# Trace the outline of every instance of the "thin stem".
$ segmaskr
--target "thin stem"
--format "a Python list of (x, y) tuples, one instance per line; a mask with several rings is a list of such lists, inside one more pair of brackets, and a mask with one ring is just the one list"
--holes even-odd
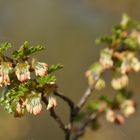
[(93, 91), (93, 88), (89, 87), (88, 87), (84, 94), (81, 98), (77, 106), (78, 110), (78, 113), (80, 109), (84, 106), (91, 95)]
[(63, 100), (69, 105), (70, 109), (70, 119), (71, 121), (71, 117), (72, 119), (74, 115), (75, 106), (74, 102), (69, 98), (61, 93), (57, 91), (54, 91), (54, 95), (57, 96)]
[(79, 132), (77, 132), (73, 135), (72, 140), (78, 140), (79, 137), (83, 136), (86, 128), (91, 122), (97, 118), (98, 114), (93, 113), (90, 115), (89, 116), (86, 121), (82, 124), (78, 131)]
[(65, 135), (67, 133), (67, 129), (66, 129), (64, 124), (60, 118), (55, 112), (53, 108), (50, 109), (50, 114), (53, 119), (54, 117), (54, 120), (58, 123), (60, 128), (64, 131)]
[[(57, 122), (59, 126), (63, 131), (66, 137), (67, 134), (67, 130), (68, 131), (66, 127), (65, 126), (65, 125), (61, 119), (55, 112), (53, 108), (50, 109), (50, 114), (53, 119)], [(42, 100), (45, 104), (47, 107), (48, 103), (48, 100), (43, 96), (42, 95)], [(66, 139), (64, 140), (68, 140), (70, 139)]]

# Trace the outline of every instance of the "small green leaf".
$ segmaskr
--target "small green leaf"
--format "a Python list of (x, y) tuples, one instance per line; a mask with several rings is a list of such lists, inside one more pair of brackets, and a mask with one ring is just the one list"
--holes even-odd
[(25, 57), (23, 56), (28, 56), (34, 53), (45, 49), (45, 47), (43, 46), (38, 45), (36, 46), (30, 46), (28, 42), (26, 41), (25, 41), (22, 46), (21, 46), (19, 50), (13, 52), (13, 54), (12, 54), (15, 59), (19, 59)]
[(49, 84), (56, 81), (56, 77), (51, 75), (46, 75), (48, 76), (38, 77), (37, 82), (39, 85), (37, 86), (41, 87), (45, 85), (45, 84)]
[(104, 101), (109, 104), (112, 104), (112, 100), (108, 97), (104, 95), (103, 95), (99, 97), (99, 100)]
[(0, 46), (0, 53), (5, 53), (3, 52), (7, 51), (7, 49), (11, 48), (11, 44), (7, 42), (3, 42), (5, 43), (1, 43)]
[(45, 49), (45, 47), (44, 46), (36, 45), (38, 46), (33, 46), (29, 48), (28, 49), (26, 53), (26, 55), (30, 55), (34, 53)]
[(104, 37), (99, 38), (95, 40), (95, 42), (97, 45), (104, 44), (112, 44), (112, 37), (108, 36), (104, 36)]
[(48, 73), (52, 73), (53, 72), (59, 70), (63, 68), (63, 65), (59, 64), (55, 64), (57, 65), (51, 65), (48, 70)]
[(140, 47), (138, 43), (134, 40), (130, 38), (128, 38), (124, 40), (123, 43), (129, 47), (129, 48), (134, 49), (139, 49)]
[(94, 102), (90, 102), (88, 105), (88, 110), (91, 111), (97, 111), (99, 108), (99, 102), (97, 101), (92, 101)]
[(26, 40), (21, 47), (20, 46), (19, 50), (13, 52), (12, 54), (13, 58), (18, 59), (23, 58), (26, 54), (26, 52), (29, 47), (29, 44)]

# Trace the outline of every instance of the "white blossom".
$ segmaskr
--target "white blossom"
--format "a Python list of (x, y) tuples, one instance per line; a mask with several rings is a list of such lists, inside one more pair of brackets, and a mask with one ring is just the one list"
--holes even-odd
[(15, 71), (17, 77), (19, 81), (23, 82), (29, 80), (30, 78), (30, 73), (29, 69), (30, 67), (27, 62), (23, 63), (18, 63), (15, 69), (16, 69), (16, 73)]
[(36, 76), (44, 76), (48, 74), (48, 65), (45, 63), (37, 62), (35, 66), (35, 72)]

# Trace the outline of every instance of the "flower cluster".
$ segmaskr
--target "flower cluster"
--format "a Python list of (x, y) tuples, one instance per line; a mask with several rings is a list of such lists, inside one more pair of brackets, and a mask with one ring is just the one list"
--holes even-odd
[[(9, 76), (11, 72), (15, 70), (15, 74), (17, 78), (20, 82), (24, 82), (30, 79), (31, 79), (30, 72), (30, 67), (31, 67), (27, 61), (23, 62), (21, 64), (21, 62), (16, 64), (15, 69), (13, 66), (12, 68), (12, 63), (8, 62), (1, 62), (0, 69), (0, 84), (1, 88), (4, 84), (4, 86), (10, 85), (10, 76)], [(46, 63), (38, 62), (37, 62), (34, 69), (36, 76), (47, 76), (48, 72), (48, 65)]]
[(56, 107), (57, 103), (56, 99), (53, 97), (53, 93), (56, 88), (57, 88), (56, 83), (56, 79), (54, 75), (51, 73), (63, 67), (59, 64), (55, 65), (51, 65), (50, 68), (47, 63), (37, 61), (36, 59), (30, 57), (30, 55), (34, 53), (43, 49), (44, 49), (44, 47), (39, 45), (35, 46), (30, 46), (28, 42), (25, 42), (19, 49), (19, 50), (13, 52), (12, 57), (12, 58), (5, 56), (4, 52), (9, 48), (12, 46), (8, 43), (6, 43), (0, 44), (0, 86), (4, 88), (3, 92), (0, 97), (0, 103), (4, 108), (7, 112), (15, 114), (15, 116), (22, 116), (25, 114), (25, 110), (31, 114), (36, 115), (40, 113), (42, 109), (42, 104), (43, 98), (46, 98), (48, 104), (46, 108), (48, 110), (52, 108)]
[(133, 114), (135, 113), (136, 107), (135, 102), (133, 100), (127, 99), (125, 101), (120, 104), (120, 112), (122, 113), (118, 113), (111, 109), (108, 109), (106, 112), (106, 117), (107, 121), (111, 122), (112, 123), (117, 123), (122, 125), (123, 123), (124, 125), (125, 119), (126, 118), (127, 118)]
[[(35, 115), (41, 114), (40, 113), (42, 110), (41, 95), (41, 93), (37, 93), (33, 91), (32, 90), (31, 94), (27, 95), (27, 97), (20, 97), (19, 101), (17, 102), (16, 107), (15, 116), (19, 117), (24, 115), (25, 114), (25, 110), (29, 113)], [(50, 109), (55, 107), (57, 106), (57, 102), (55, 98), (53, 96), (49, 96), (48, 99), (48, 101), (47, 110), (51, 110)]]
[(100, 101), (94, 105), (93, 110), (95, 110), (99, 112), (105, 112), (106, 116), (106, 119), (110, 122), (121, 124), (123, 124), (126, 118), (132, 115), (136, 110), (135, 102), (131, 97), (126, 91), (127, 88), (129, 83), (129, 76), (131, 73), (135, 73), (140, 72), (140, 67), (139, 52), (138, 54), (140, 47), (140, 35), (139, 26), (140, 24), (133, 20), (129, 17), (126, 15), (124, 15), (122, 20), (120, 24), (114, 27), (112, 31), (112, 35), (103, 37), (104, 38), (97, 39), (97, 43), (101, 43), (106, 44), (106, 47), (101, 50), (99, 60), (93, 64), (85, 74), (88, 79), (89, 86), (90, 86), (96, 90), (100, 90), (102, 89), (107, 85), (103, 76), (106, 71), (111, 71), (111, 75), (112, 75), (110, 82), (110, 83), (112, 87), (116, 92), (115, 96), (112, 100), (108, 99), (107, 95), (106, 94), (103, 100), (105, 101)]

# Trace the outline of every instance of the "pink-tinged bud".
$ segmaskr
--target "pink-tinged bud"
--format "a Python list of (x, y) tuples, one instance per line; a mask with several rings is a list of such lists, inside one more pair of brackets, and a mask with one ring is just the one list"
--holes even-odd
[(40, 113), (42, 109), (42, 104), (39, 104), (33, 108), (33, 114), (36, 115)]
[(105, 111), (107, 107), (107, 103), (105, 102), (101, 102), (99, 105), (98, 111), (101, 113)]
[(23, 63), (18, 63), (15, 69), (16, 69), (16, 73), (15, 71), (17, 77), (19, 81), (23, 82), (29, 80), (30, 78), (30, 73), (29, 69), (30, 67), (27, 62)]
[(34, 93), (27, 98), (29, 99), (26, 99), (26, 104), (25, 102), (26, 109), (29, 113), (35, 115), (39, 114), (42, 110), (42, 107), (40, 95), (33, 92)]
[(124, 116), (123, 116), (119, 114), (116, 115), (115, 123), (120, 124), (118, 125), (123, 125), (125, 123), (125, 119)]
[(44, 76), (48, 74), (48, 65), (45, 63), (37, 62), (35, 66), (35, 72), (36, 76)]
[(136, 106), (134, 101), (132, 100), (128, 100), (130, 99), (126, 100), (122, 103), (120, 107), (121, 107), (122, 112), (124, 113), (125, 117), (128, 117), (135, 113), (136, 109)]
[(19, 117), (23, 116), (25, 112), (24, 107), (22, 104), (18, 103), (17, 103), (15, 115), (15, 117)]
[(57, 106), (57, 102), (55, 98), (51, 96), (51, 97), (48, 98), (48, 102), (47, 109), (48, 110)]
[(9, 62), (2, 62), (0, 66), (0, 86), (7, 85), (5, 86), (10, 85), (10, 81), (9, 74), (12, 68), (12, 64)]
[(116, 118), (116, 114), (113, 110), (109, 109), (110, 110), (107, 110), (106, 114), (106, 118), (108, 122), (114, 123)]

